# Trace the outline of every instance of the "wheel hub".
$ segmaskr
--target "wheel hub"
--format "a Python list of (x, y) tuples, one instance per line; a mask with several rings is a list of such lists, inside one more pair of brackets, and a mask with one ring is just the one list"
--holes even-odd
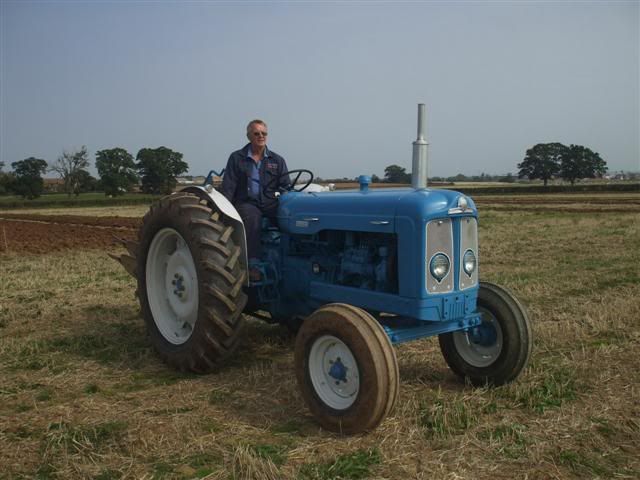
[(496, 330), (493, 326), (489, 324), (484, 323), (469, 330), (469, 340), (474, 344), (481, 346), (488, 347), (495, 344), (497, 338), (497, 334)]
[(190, 337), (196, 322), (198, 309), (198, 296), (197, 275), (194, 261), (188, 246), (181, 235), (175, 229), (165, 228), (156, 233), (149, 248), (146, 266), (147, 294), (155, 323), (162, 336), (172, 344), (181, 344), (187, 341)]
[(341, 361), (340, 356), (334, 361), (328, 361), (331, 365), (328, 374), (336, 380), (336, 386), (341, 382), (347, 382), (347, 377), (346, 377), (348, 369)]
[(481, 368), (487, 367), (497, 360), (502, 350), (503, 337), (502, 330), (499, 323), (493, 314), (489, 311), (482, 308), (478, 308), (482, 313), (482, 322), (481, 324), (466, 331), (459, 331), (453, 332), (453, 339), (456, 349), (465, 362), (474, 367)]
[(325, 404), (334, 409), (341, 410), (348, 408), (354, 403), (359, 391), (360, 384), (359, 371), (355, 358), (347, 345), (336, 337), (329, 335), (323, 335), (314, 341), (309, 356), (309, 372), (312, 383), (317, 394)]

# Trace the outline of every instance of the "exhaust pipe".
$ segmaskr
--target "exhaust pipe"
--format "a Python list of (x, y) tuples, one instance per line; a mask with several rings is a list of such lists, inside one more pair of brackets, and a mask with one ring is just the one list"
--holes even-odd
[(428, 143), (425, 139), (426, 133), (425, 104), (418, 104), (418, 118), (417, 139), (413, 143), (412, 176), (412, 188), (417, 189), (426, 188), (427, 186), (428, 149)]

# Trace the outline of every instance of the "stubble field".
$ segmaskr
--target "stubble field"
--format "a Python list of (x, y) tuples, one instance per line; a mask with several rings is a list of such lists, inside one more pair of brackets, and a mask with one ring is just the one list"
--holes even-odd
[(250, 318), (245, 341), (229, 364), (217, 373), (201, 376), (179, 374), (160, 362), (148, 344), (135, 295), (135, 281), (105, 253), (120, 251), (112, 235), (131, 238), (146, 207), (98, 208), (61, 211), (0, 211), (0, 478), (361, 479), (640, 478), (640, 374), (637, 351), (640, 344), (640, 194), (539, 196), (519, 202), (519, 197), (479, 197), (481, 278), (510, 287), (527, 306), (536, 336), (530, 368), (513, 384), (495, 389), (477, 389), (460, 383), (444, 363), (435, 338), (397, 346), (402, 390), (396, 408), (375, 432), (346, 438), (319, 430), (307, 411), (296, 386), (293, 365), (293, 338), (283, 329)]

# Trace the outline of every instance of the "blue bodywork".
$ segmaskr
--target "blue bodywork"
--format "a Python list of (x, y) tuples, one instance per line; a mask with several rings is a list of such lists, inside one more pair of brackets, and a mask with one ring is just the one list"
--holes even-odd
[(336, 302), (346, 303), (363, 308), (376, 316), (394, 343), (478, 326), (482, 320), (476, 310), (478, 282), (463, 289), (459, 288), (461, 254), (452, 254), (450, 281), (454, 285), (447, 293), (430, 293), (427, 288), (429, 264), (427, 257), (427, 224), (437, 219), (451, 219), (452, 252), (460, 252), (460, 223), (469, 218), (477, 219), (477, 211), (472, 200), (466, 197), (466, 208), (456, 210), (461, 194), (455, 191), (426, 189), (368, 189), (366, 183), (360, 190), (312, 193), (290, 192), (279, 197), (278, 228), (265, 228), (262, 235), (263, 257), (261, 265), (264, 280), (255, 286), (260, 309), (269, 311), (273, 318), (305, 317), (324, 304)]

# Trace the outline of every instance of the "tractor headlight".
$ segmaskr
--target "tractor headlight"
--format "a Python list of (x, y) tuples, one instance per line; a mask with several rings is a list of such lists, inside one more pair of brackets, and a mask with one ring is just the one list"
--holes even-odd
[(463, 268), (466, 273), (470, 278), (477, 267), (477, 260), (475, 255), (472, 250), (467, 250), (463, 257)]
[(446, 277), (449, 272), (450, 268), (450, 260), (445, 254), (441, 253), (437, 253), (431, 258), (430, 265), (430, 271), (432, 276), (439, 282), (440, 282)]

